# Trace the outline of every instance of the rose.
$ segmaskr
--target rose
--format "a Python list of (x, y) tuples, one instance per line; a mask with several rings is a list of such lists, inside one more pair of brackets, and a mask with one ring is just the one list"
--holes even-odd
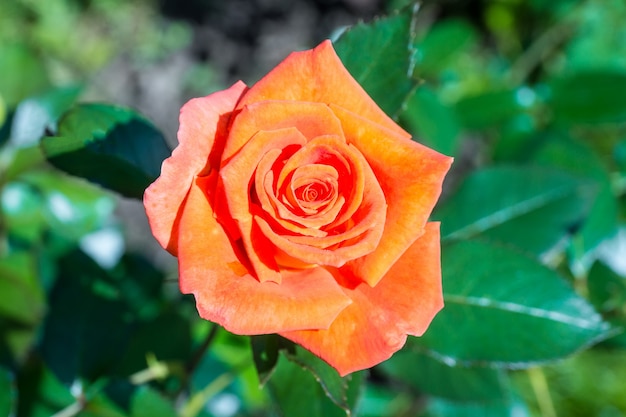
[(178, 258), (181, 292), (194, 294), (199, 314), (232, 332), (247, 335), (277, 333), (305, 347), (335, 367), (343, 375), (381, 363), (404, 345), (407, 335), (421, 335), (442, 306), (438, 223), (427, 222), (452, 159), (412, 141), (409, 135), (384, 114), (344, 68), (328, 40), (312, 50), (292, 54), (249, 90), (241, 81), (226, 90), (189, 101), (181, 111), (178, 147), (163, 164), (161, 176), (145, 191), (144, 203), (153, 233), (162, 246)]

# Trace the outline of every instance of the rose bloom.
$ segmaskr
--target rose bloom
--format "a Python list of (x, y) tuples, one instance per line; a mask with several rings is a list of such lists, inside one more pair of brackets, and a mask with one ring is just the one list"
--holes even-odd
[(178, 257), (181, 292), (194, 294), (200, 316), (242, 336), (277, 333), (318, 355), (343, 375), (382, 363), (403, 346), (408, 335), (422, 335), (437, 312), (443, 307), (440, 262), (439, 224), (426, 222), (441, 192), (442, 181), (453, 160), (411, 140), (410, 136), (384, 113), (348, 73), (328, 40), (312, 50), (293, 53), (251, 88), (239, 81), (229, 89), (189, 101), (181, 110), (178, 146), (163, 164), (161, 175), (145, 192), (144, 203), (154, 236), (170, 253)]

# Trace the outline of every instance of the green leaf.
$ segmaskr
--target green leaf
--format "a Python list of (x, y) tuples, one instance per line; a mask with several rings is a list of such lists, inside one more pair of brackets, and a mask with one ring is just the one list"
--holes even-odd
[(24, 147), (36, 144), (44, 134), (46, 129), (56, 130), (56, 123), (63, 113), (67, 111), (77, 98), (80, 92), (80, 88), (75, 86), (70, 87), (58, 88), (37, 96), (31, 97), (22, 101), (18, 106), (13, 117), (11, 131), (11, 143), (17, 147)]
[(439, 22), (431, 28), (424, 38), (416, 43), (416, 63), (414, 75), (423, 76), (433, 76), (437, 74), (441, 71), (462, 52), (467, 50), (477, 42), (477, 34), (473, 26), (463, 20), (455, 19), (450, 19)]
[(30, 48), (23, 44), (16, 43), (12, 44), (7, 44), (5, 40), (0, 51), (0, 95), (9, 108), (16, 106), (20, 101), (27, 97), (45, 90), (49, 86), (49, 82), (46, 70), (41, 60)]
[(34, 259), (25, 253), (15, 253), (0, 259), (0, 303), (0, 315), (27, 326), (35, 326), (42, 320), (45, 309), (45, 296), (36, 275)]
[(41, 208), (45, 201), (35, 187), (20, 181), (7, 183), (0, 191), (0, 211), (4, 219), (6, 230), (11, 237), (15, 237), (26, 242), (35, 242), (39, 240), (42, 233), (46, 226), (45, 216), (42, 212)]
[[(23, 148), (8, 147), (4, 148), (2, 157), (6, 157), (5, 161), (0, 158), (0, 168), (2, 168), (1, 176), (0, 177), (2, 181), (7, 182), (13, 180), (21, 174), (30, 170), (33, 170), (44, 165), (45, 161), (45, 157), (38, 144), (37, 145)], [(2, 162), (6, 162), (6, 165)]]
[(626, 72), (608, 71), (598, 70), (571, 74), (550, 80), (547, 84), (548, 90), (548, 101), (555, 118), (559, 121), (572, 124), (589, 123), (622, 123), (626, 121)]
[(434, 397), (428, 404), (426, 413), (423, 417), (519, 417), (531, 417), (525, 405), (521, 402), (512, 400), (504, 401), (481, 403), (459, 403)]
[(47, 137), (42, 140), (42, 146), (45, 154), (51, 163), (71, 174), (82, 177), (129, 197), (141, 198), (146, 187), (158, 177), (162, 161), (171, 153), (161, 133), (148, 121), (130, 109), (102, 104), (83, 104), (75, 107), (64, 115), (60, 122), (56, 137)]
[(621, 328), (623, 330), (614, 337), (607, 340), (605, 344), (626, 347), (626, 319), (626, 278), (618, 275), (612, 270), (601, 262), (596, 262), (590, 270), (587, 279), (589, 295), (589, 299), (606, 320), (617, 328)]
[(165, 277), (162, 272), (155, 267), (154, 263), (142, 255), (135, 253), (125, 253), (116, 266), (110, 272), (114, 285), (118, 288), (120, 296), (133, 310), (135, 314), (143, 319), (154, 319), (160, 312), (163, 302), (162, 294)]
[(357, 413), (357, 417), (396, 417), (406, 414), (406, 410), (412, 407), (412, 403), (418, 402), (423, 400), (423, 398), (417, 397), (412, 393), (398, 392), (397, 386), (393, 386), (390, 384), (381, 384), (369, 383), (364, 386), (362, 395), (358, 402)]
[(336, 50), (344, 65), (352, 75), (382, 109), (389, 115), (393, 117), (398, 113), (405, 99), (416, 84), (412, 78), (413, 64), (412, 60), (414, 36), (413, 26), (416, 19), (417, 7), (412, 7), (402, 12), (380, 19), (368, 24), (360, 23), (352, 27), (342, 34), (334, 44)]
[(112, 285), (106, 272), (80, 251), (74, 251), (60, 260), (57, 280), (49, 298), (49, 312), (45, 325), (40, 350), (46, 362), (62, 382), (70, 384), (78, 377), (93, 380), (117, 367), (122, 359), (132, 335), (134, 322), (132, 312), (120, 298), (117, 288)]
[(541, 144), (531, 155), (534, 162), (545, 166), (554, 167), (581, 177), (585, 177), (596, 182), (598, 190), (597, 195), (593, 202), (588, 215), (582, 226), (573, 237), (570, 252), (574, 259), (581, 261), (589, 254), (605, 239), (617, 233), (618, 223), (618, 205), (612, 189), (611, 178), (598, 154), (586, 143), (576, 141), (564, 134), (553, 132), (549, 132), (540, 136)]
[(2, 417), (14, 415), (12, 411), (14, 407), (14, 400), (16, 396), (13, 383), (13, 378), (10, 372), (4, 368), (0, 367), (0, 416)]
[[(145, 368), (147, 355), (153, 355), (159, 361), (177, 362), (182, 363), (189, 359), (191, 355), (191, 340), (189, 320), (174, 312), (165, 312), (148, 322), (137, 325), (133, 332), (133, 336), (124, 355), (121, 359), (120, 364), (115, 373), (119, 375), (128, 376)], [(164, 338), (165, 333), (168, 337)]]
[(626, 140), (623, 139), (617, 143), (614, 148), (613, 153), (614, 160), (616, 164), (622, 174), (626, 174)]
[(352, 415), (363, 379), (363, 372), (354, 373), (343, 378), (339, 377), (338, 373), (328, 365), (308, 352), (298, 348), (297, 354), (287, 359), (288, 355), (281, 354), (274, 372), (267, 384), (268, 388), (281, 415), (285, 417), (299, 417), (305, 409), (308, 417), (343, 417)]
[(36, 259), (31, 255), (25, 252), (13, 252), (0, 259), (0, 364), (14, 366), (22, 362), (30, 352), (46, 309), (46, 301), (36, 268)]
[(476, 237), (493, 241), (513, 244), (536, 255), (544, 254), (568, 234), (584, 220), (595, 195), (594, 184), (556, 170), (534, 167), (497, 166), (476, 171), (466, 178), (459, 188), (434, 214), (434, 218), (441, 220), (442, 240), (451, 241)]
[(434, 91), (426, 86), (420, 86), (414, 93), (410, 95), (405, 107), (400, 116), (401, 120), (406, 124), (411, 132), (416, 136), (414, 139), (442, 153), (449, 155), (454, 155), (457, 149), (459, 134), (459, 126), (454, 113), (452, 109), (442, 103), (439, 99)]
[(143, 386), (136, 390), (131, 402), (131, 417), (176, 417), (177, 415), (172, 403), (154, 390), (147, 386)]
[(21, 417), (49, 417), (73, 403), (74, 399), (67, 387), (61, 383), (39, 358), (33, 358), (22, 367), (17, 375), (18, 407), (18, 411), (17, 415)]
[(21, 180), (35, 188), (43, 198), (43, 208), (42, 212), (47, 222), (48, 227), (60, 235), (72, 240), (76, 240), (101, 227), (109, 220), (116, 205), (113, 197), (97, 187), (80, 179), (74, 178), (58, 172), (40, 170), (42, 171), (32, 171), (22, 175)]
[(9, 140), (11, 127), (14, 111), (8, 111), (4, 106), (5, 103), (2, 101), (2, 97), (0, 94), (0, 146), (2, 146)]
[(535, 93), (527, 87), (519, 87), (521, 88), (494, 91), (490, 91), (460, 99), (455, 106), (455, 111), (461, 125), (469, 129), (482, 129), (502, 123), (525, 111), (535, 103)]
[(411, 341), (417, 349), (423, 349), (450, 364), (479, 365), (518, 368), (563, 357), (592, 344), (609, 335), (609, 326), (585, 299), (579, 296), (554, 271), (508, 247), (477, 241), (463, 241), (444, 248), (442, 264), (445, 308), (435, 318), (425, 335)]
[(307, 350), (297, 347), (295, 351), (286, 351), (285, 356), (291, 361), (312, 373), (323, 389), (326, 394), (333, 402), (344, 410), (349, 413), (355, 402), (360, 380), (357, 373), (355, 373), (356, 377), (351, 376), (343, 377), (339, 376), (337, 371), (324, 361)]
[(278, 362), (279, 354), (281, 350), (292, 349), (293, 351), (294, 345), (280, 336), (275, 334), (270, 334), (266, 335), (251, 336), (251, 342), (254, 362), (261, 386), (265, 385), (271, 376)]
[(480, 367), (467, 367), (455, 365), (451, 366), (421, 352), (410, 350), (410, 343), (408, 347), (395, 354), (388, 360), (382, 363), (380, 367), (385, 373), (406, 383), (418, 392), (461, 402), (474, 401), (493, 401), (506, 399), (510, 393), (508, 380), (503, 370)]
[(492, 157), (495, 163), (516, 163), (528, 160), (528, 156), (542, 139), (537, 133), (538, 122), (531, 114), (525, 113), (520, 113), (505, 121), (497, 132), (497, 137), (492, 149)]

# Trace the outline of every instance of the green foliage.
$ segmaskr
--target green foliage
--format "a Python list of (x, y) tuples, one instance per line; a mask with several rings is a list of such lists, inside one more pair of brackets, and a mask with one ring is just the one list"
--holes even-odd
[(41, 145), (46, 156), (52, 164), (70, 173), (87, 179), (129, 197), (142, 198), (144, 189), (159, 176), (162, 161), (169, 156), (170, 151), (162, 135), (152, 124), (129, 109), (109, 105), (85, 104), (77, 106), (65, 114), (60, 121), (56, 136), (43, 138)]
[(134, 64), (158, 61), (190, 41), (190, 29), (182, 22), (163, 23), (149, 1), (10, 0), (0, 12), (0, 416), (160, 417), (313, 416), (399, 417), (404, 416), (625, 416), (623, 365), (626, 342), (626, 272), (620, 268), (626, 211), (626, 83), (625, 4), (619, 0), (502, 1), (477, 3), (470, 14), (454, 2), (416, 4), (407, 0), (388, 1), (388, 8), (401, 10), (346, 30), (334, 44), (340, 58), (368, 93), (418, 141), (457, 159), (432, 220), (441, 221), (444, 307), (422, 338), (409, 338), (404, 349), (378, 367), (343, 377), (319, 358), (276, 335), (237, 337), (198, 318), (192, 300), (177, 293), (173, 271), (161, 271), (155, 260), (119, 247), (113, 251), (98, 240), (95, 247), (113, 256), (105, 263), (84, 242), (95, 234), (109, 231), (122, 240), (115, 209), (119, 196), (140, 198), (170, 152), (163, 136), (152, 123), (133, 109), (111, 104), (80, 102), (82, 92), (92, 93), (89, 77), (119, 51), (128, 54)]
[[(415, 64), (413, 54), (414, 31), (416, 7), (408, 9), (401, 13), (375, 21), (369, 24), (358, 24), (344, 32), (335, 43), (335, 48), (342, 61), (351, 74), (386, 113), (391, 116), (396, 116), (405, 99), (416, 83), (412, 76), (412, 70)], [(365, 49), (368, 53), (364, 54)]]
[[(437, 316), (425, 336), (414, 340), (413, 344), (440, 357), (447, 362), (486, 366), (518, 368), (563, 357), (607, 336), (608, 326), (587, 302), (579, 296), (552, 270), (506, 246), (478, 241), (465, 240), (456, 244), (444, 247), (443, 262), (444, 298), (446, 305), (445, 312)], [(530, 333), (519, 329), (533, 329)]]
[(595, 195), (593, 186), (585, 181), (556, 170), (529, 166), (494, 166), (474, 172), (466, 178), (452, 197), (447, 200), (433, 216), (442, 222), (442, 239), (449, 241), (469, 239), (477, 237), (500, 243), (511, 243), (533, 254), (542, 255), (549, 251), (575, 227), (586, 215)]

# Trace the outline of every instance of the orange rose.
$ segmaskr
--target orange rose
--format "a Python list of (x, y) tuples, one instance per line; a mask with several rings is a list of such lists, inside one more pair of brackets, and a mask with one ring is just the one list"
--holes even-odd
[(312, 50), (292, 54), (250, 89), (240, 81), (226, 90), (189, 101), (181, 111), (178, 147), (162, 166), (161, 176), (145, 191), (144, 202), (153, 233), (162, 246), (179, 258), (181, 292), (194, 294), (200, 315), (232, 332), (247, 335), (277, 333), (305, 347), (332, 365), (343, 375), (378, 364), (403, 346), (408, 335), (421, 335), (443, 305), (441, 283), (438, 223), (426, 223), (452, 159), (412, 141), (409, 135), (384, 114), (344, 68), (328, 40)]

